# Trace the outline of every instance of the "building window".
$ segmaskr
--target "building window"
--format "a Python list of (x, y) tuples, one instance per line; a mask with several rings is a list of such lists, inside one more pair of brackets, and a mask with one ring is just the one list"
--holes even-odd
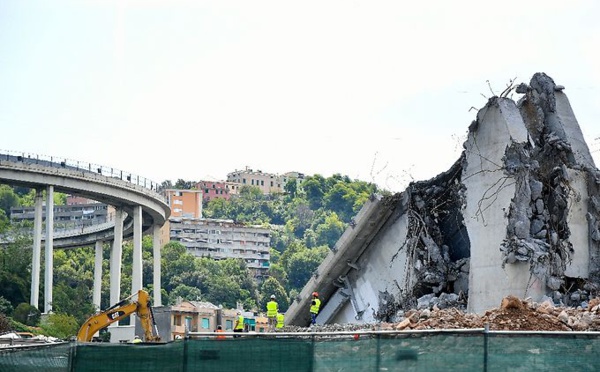
[(261, 180), (261, 186), (264, 186), (264, 180)]
[(208, 318), (202, 318), (202, 328), (206, 329), (210, 329), (210, 319)]
[(231, 329), (233, 328), (233, 324), (232, 320), (226, 320), (226, 324), (225, 329)]
[(178, 326), (182, 325), (181, 324), (181, 316), (177, 315), (175, 315), (173, 319), (173, 325)]

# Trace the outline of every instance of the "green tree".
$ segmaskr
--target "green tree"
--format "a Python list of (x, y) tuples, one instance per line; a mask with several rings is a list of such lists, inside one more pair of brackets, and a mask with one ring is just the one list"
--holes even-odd
[(0, 234), (3, 234), (8, 228), (10, 224), (10, 221), (6, 213), (3, 209), (0, 209)]
[(175, 184), (174, 187), (176, 189), (193, 189), (195, 185), (195, 182), (183, 180), (184, 179), (178, 179)]
[[(19, 205), (22, 206), (27, 207), (31, 207), (35, 205), (35, 200), (36, 190), (34, 189), (29, 189), (29, 191), (21, 196), (19, 199)], [(42, 192), (43, 197), (45, 201), (45, 191), (42, 191)]]
[(9, 300), (5, 299), (4, 297), (0, 296), (0, 314), (10, 315), (12, 313), (13, 309), (13, 307)]
[(286, 271), (283, 266), (277, 263), (271, 263), (269, 268), (268, 273), (269, 276), (274, 278), (285, 288), (287, 288), (288, 280)]
[(202, 301), (202, 294), (200, 289), (183, 284), (179, 284), (170, 294), (174, 301), (178, 301), (179, 299), (187, 301)]
[(269, 300), (271, 295), (275, 295), (278, 306), (280, 312), (286, 312), (289, 306), (289, 300), (287, 296), (286, 292), (282, 285), (275, 279), (276, 278), (271, 277), (266, 280), (263, 283), (260, 290), (261, 295), (260, 298), (260, 310), (266, 313), (266, 305)]
[(349, 222), (354, 215), (353, 209), (357, 196), (356, 192), (346, 183), (338, 182), (324, 195), (324, 201), (326, 208), (336, 213), (340, 218), (343, 221)]
[(302, 188), (305, 192), (311, 209), (316, 210), (320, 208), (323, 204), (323, 196), (325, 195), (326, 189), (325, 190), (326, 185), (325, 180), (322, 176), (317, 174), (311, 177), (306, 177), (302, 184)]
[(305, 285), (326, 256), (329, 252), (327, 245), (312, 249), (304, 249), (297, 252), (292, 255), (289, 261), (288, 268), (288, 279), (289, 283), (292, 288), (300, 289)]
[(295, 178), (290, 178), (286, 183), (284, 186), (284, 189), (290, 199), (294, 199), (296, 197), (298, 190), (298, 186), (297, 179)]
[(232, 203), (224, 198), (214, 198), (207, 203), (203, 210), (203, 215), (207, 218), (224, 219), (231, 218), (232, 214), (231, 212), (232, 208)]
[(317, 245), (326, 245), (333, 248), (336, 243), (339, 239), (343, 233), (345, 229), (345, 224), (340, 220), (335, 212), (331, 212), (325, 219), (324, 223), (318, 226), (316, 230), (317, 240)]
[(227, 308), (236, 308), (237, 302), (245, 298), (249, 297), (249, 293), (241, 288), (241, 287), (233, 278), (221, 275), (215, 275), (209, 279), (207, 298), (211, 302), (216, 305), (221, 305)]
[(2, 313), (0, 313), (0, 334), (11, 331), (12, 329), (9, 318), (4, 314)]
[(305, 230), (303, 238), (304, 241), (306, 246), (310, 248), (314, 247), (318, 245), (317, 241), (318, 239), (317, 233), (313, 230), (309, 228)]
[(0, 209), (3, 210), (6, 216), (9, 216), (11, 207), (19, 206), (19, 197), (15, 193), (11, 187), (7, 185), (0, 185)]
[(17, 305), (13, 312), (12, 317), (17, 321), (24, 324), (31, 326), (37, 326), (39, 323), (41, 315), (40, 311), (36, 308), (27, 303), (24, 302)]
[(31, 274), (30, 267), (32, 259), (31, 246), (31, 239), (17, 237), (17, 239), (3, 248), (0, 248), (0, 295), (9, 301), (14, 306), (19, 303), (29, 301), (30, 293), (30, 278)]
[(289, 273), (289, 263), (292, 256), (293, 255), (298, 252), (306, 249), (306, 247), (301, 240), (295, 240), (290, 243), (285, 251), (281, 256), (279, 262), (282, 267)]
[(75, 317), (65, 314), (58, 313), (54, 313), (49, 315), (41, 327), (44, 332), (44, 334), (66, 340), (71, 337), (76, 335), (79, 329), (79, 323)]

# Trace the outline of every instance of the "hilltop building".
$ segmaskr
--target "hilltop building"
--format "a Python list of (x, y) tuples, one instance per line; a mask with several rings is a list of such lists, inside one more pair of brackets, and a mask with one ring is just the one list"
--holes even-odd
[(294, 178), (299, 182), (304, 179), (305, 175), (303, 173), (295, 172), (288, 172), (282, 175), (269, 173), (265, 173), (260, 170), (253, 170), (246, 166), (245, 170), (237, 170), (228, 174), (227, 177), (227, 181), (239, 184), (242, 186), (253, 186), (257, 187), (265, 194), (283, 193), (285, 185), (290, 179)]
[(196, 189), (203, 191), (203, 200), (207, 202), (216, 198), (221, 198), (226, 200), (230, 199), (232, 195), (236, 195), (239, 193), (239, 189), (240, 185), (236, 183), (232, 182), (222, 181), (199, 181), (196, 185)]

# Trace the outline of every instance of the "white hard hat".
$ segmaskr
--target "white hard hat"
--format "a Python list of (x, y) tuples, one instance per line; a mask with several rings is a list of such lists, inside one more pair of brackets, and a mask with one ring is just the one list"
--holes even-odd
[(271, 295), (270, 297), (271, 299), (275, 299), (276, 298), (275, 295)]

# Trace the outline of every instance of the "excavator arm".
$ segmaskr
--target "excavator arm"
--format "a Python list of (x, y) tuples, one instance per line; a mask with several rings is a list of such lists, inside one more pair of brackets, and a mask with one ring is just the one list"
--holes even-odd
[[(83, 325), (80, 329), (77, 335), (77, 341), (89, 342), (98, 331), (132, 314), (138, 315), (145, 334), (145, 342), (152, 342), (161, 341), (157, 331), (154, 336), (153, 327), (156, 330), (154, 319), (148, 293), (144, 289), (135, 294), (125, 299), (105, 310), (90, 317)], [(131, 299), (137, 295), (136, 301)]]

